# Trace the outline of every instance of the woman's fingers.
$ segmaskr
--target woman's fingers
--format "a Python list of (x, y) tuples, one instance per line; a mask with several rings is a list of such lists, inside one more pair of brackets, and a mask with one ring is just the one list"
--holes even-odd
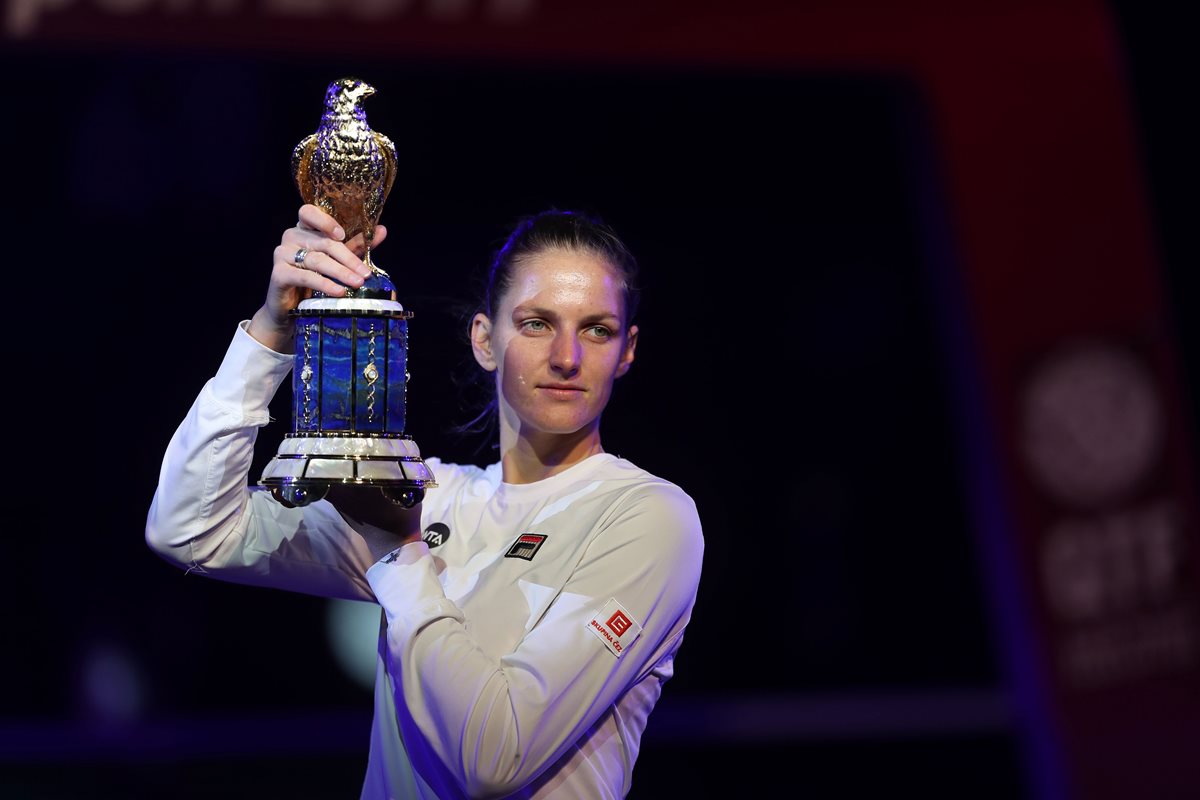
[[(361, 256), (365, 254), (365, 234), (357, 234), (347, 245), (352, 252)], [(385, 227), (381, 225), (376, 225), (373, 236), (372, 249), (377, 249), (386, 237), (387, 231)]]
[(285, 315), (303, 297), (294, 295), (296, 289), (307, 288), (336, 297), (343, 296), (347, 290), (345, 285), (317, 271), (298, 267), (277, 259), (272, 270), (271, 285), (272, 291), (277, 298), (279, 316)]
[[(365, 277), (370, 276), (370, 271), (363, 261), (346, 245), (332, 240), (317, 232), (310, 232), (294, 228), (286, 232), (281, 241), (280, 247), (290, 251), (292, 256), (302, 248), (312, 253), (321, 252), (353, 274)], [(306, 266), (314, 268), (306, 261)]]
[[(274, 289), (284, 296), (296, 288), (307, 288), (323, 292), (333, 296), (342, 296), (346, 290), (344, 285), (319, 272), (292, 264), (287, 261), (277, 258), (273, 267), (271, 283)], [(297, 298), (287, 305), (292, 305), (301, 298)]]
[[(297, 225), (284, 232), (279, 245), (275, 248), (270, 282), (261, 325), (285, 336), (292, 326), (288, 313), (296, 307), (304, 295), (303, 289), (318, 291), (332, 297), (345, 296), (348, 287), (358, 288), (372, 272), (344, 241), (346, 233), (334, 218), (315, 205), (307, 204), (299, 208)], [(378, 243), (386, 236), (386, 229), (377, 226), (373, 242)], [(363, 251), (363, 238), (357, 235), (353, 244)]]
[[(322, 242), (313, 242), (314, 247), (306, 247), (292, 248), (290, 244), (281, 244), (275, 249), (274, 258), (276, 270), (272, 280), (280, 281), (284, 285), (294, 285), (315, 288), (312, 283), (304, 279), (305, 273), (334, 281), (345, 286), (357, 287), (362, 285), (369, 270), (355, 257), (350, 254), (349, 258), (355, 266), (349, 266), (318, 247), (325, 246), (327, 239)], [(304, 257), (297, 258), (302, 252)], [(342, 295), (340, 291), (334, 295)]]
[(345, 238), (345, 232), (335, 219), (318, 207), (312, 204), (306, 204), (299, 209), (299, 225), (302, 229), (306, 228), (313, 231), (319, 232), (339, 242)]
[[(345, 231), (332, 216), (313, 204), (306, 204), (299, 209), (297, 226), (286, 231), (275, 253), (275, 264), (317, 273), (344, 285), (354, 287), (360, 286), (371, 273), (361, 257), (365, 255), (364, 234), (358, 234), (349, 242), (343, 243)], [(387, 235), (387, 228), (378, 224), (374, 230), (372, 242), (373, 249), (383, 242)], [(309, 282), (289, 280), (287, 270), (272, 277), (285, 281), (284, 285), (311, 286)], [(304, 258), (298, 262), (295, 257), (301, 250), (305, 251)], [(333, 292), (337, 296), (343, 292)]]
[[(326, 237), (338, 242), (343, 242), (345, 238), (345, 231), (332, 216), (313, 204), (306, 204), (299, 209), (298, 224), (295, 230), (300, 234), (307, 234)], [(364, 246), (365, 236), (360, 233), (345, 245), (353, 254), (363, 254), (365, 250)], [(372, 248), (378, 247), (387, 236), (386, 226), (376, 225), (373, 234)], [(330, 250), (330, 254), (344, 261), (341, 254), (335, 250)], [(301, 242), (301, 246), (311, 246), (306, 243), (311, 239), (306, 239)]]
[[(320, 291), (332, 297), (340, 297), (346, 293), (346, 287), (318, 273), (305, 270), (295, 270), (288, 266), (275, 264), (275, 276), (272, 276), (272, 282), (278, 290), (285, 291), (290, 289), (305, 288)], [(281, 308), (282, 313), (286, 314), (290, 308)], [(281, 305), (293, 306), (293, 303), (281, 303)]]

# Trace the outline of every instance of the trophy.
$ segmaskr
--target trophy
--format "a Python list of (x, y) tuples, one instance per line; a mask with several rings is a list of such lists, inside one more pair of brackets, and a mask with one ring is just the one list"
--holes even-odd
[(303, 506), (323, 498), (334, 484), (378, 487), (389, 500), (407, 508), (423, 500), (425, 488), (437, 486), (413, 439), (405, 434), (408, 320), (413, 315), (398, 302), (396, 289), (388, 274), (373, 263), (371, 252), (374, 229), (396, 174), (396, 149), (390, 138), (370, 129), (361, 102), (376, 90), (362, 81), (346, 77), (329, 85), (319, 129), (301, 141), (292, 154), (292, 174), (304, 201), (318, 206), (335, 218), (346, 233), (346, 242), (363, 233), (366, 251), (363, 259), (372, 272), (360, 288), (348, 288), (344, 298), (313, 291), (292, 313), (296, 323), (293, 386), (292, 428), (263, 472), (260, 483), (270, 489), (275, 499), (288, 507)]

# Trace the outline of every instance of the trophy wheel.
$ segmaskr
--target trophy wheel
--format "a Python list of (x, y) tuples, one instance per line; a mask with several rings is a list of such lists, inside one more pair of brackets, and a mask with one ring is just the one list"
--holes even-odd
[(271, 487), (271, 493), (274, 498), (283, 505), (288, 508), (302, 507), (318, 501), (324, 498), (328, 491), (329, 487), (320, 485), (308, 487), (291, 484), (280, 487), (276, 486)]
[(406, 509), (412, 508), (423, 500), (425, 493), (423, 488), (397, 488), (383, 487), (381, 490), (382, 494), (391, 502), (401, 506)]

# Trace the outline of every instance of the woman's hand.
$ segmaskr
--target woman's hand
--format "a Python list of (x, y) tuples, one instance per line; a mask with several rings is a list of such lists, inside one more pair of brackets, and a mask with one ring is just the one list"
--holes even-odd
[[(297, 225), (284, 232), (280, 245), (275, 248), (272, 272), (265, 303), (253, 317), (248, 332), (261, 343), (276, 352), (289, 353), (294, 350), (294, 322), (289, 313), (294, 309), (310, 290), (320, 291), (332, 297), (344, 296), (347, 286), (358, 288), (371, 273), (359, 256), (366, 251), (362, 234), (343, 244), (345, 232), (335, 219), (314, 205), (306, 204), (300, 208)], [(376, 225), (372, 247), (377, 247), (386, 236), (386, 228)], [(302, 248), (307, 251), (301, 263), (297, 265), (295, 257)]]
[(421, 504), (407, 509), (386, 499), (377, 487), (333, 485), (325, 498), (332, 504), (351, 527), (363, 538), (376, 561), (396, 548), (422, 538), (420, 523)]

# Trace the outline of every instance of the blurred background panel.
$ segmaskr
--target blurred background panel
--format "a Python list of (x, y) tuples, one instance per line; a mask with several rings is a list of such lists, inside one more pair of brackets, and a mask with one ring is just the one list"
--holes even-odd
[[(374, 84), (368, 120), (396, 141), (401, 157), (378, 258), (414, 312), (410, 429), (427, 454), (485, 464), (496, 458), (488, 443), (452, 432), (473, 415), (465, 332), (474, 283), (517, 216), (552, 206), (597, 211), (621, 231), (644, 267), (639, 358), (605, 415), (606, 448), (682, 485), (696, 499), (706, 531), (706, 569), (687, 645), (648, 730), (632, 796), (810, 793), (863, 796), (896, 786), (939, 797), (1120, 797), (1133, 785), (1180, 797), (1200, 786), (1184, 745), (1197, 723), (1197, 564), (1189, 375), (1196, 334), (1187, 311), (1194, 244), (1182, 236), (1183, 159), (1193, 145), (1176, 124), (1171, 30), (1142, 12), (1087, 3), (893, 9), (883, 4), (609, 5), (588, 10), (546, 0), (480, 2), (14, 2), (8, 5), (2, 63), (11, 77), (3, 137), (17, 286), (10, 335), (20, 379), (11, 383), (17, 463), (12, 531), (11, 646), (2, 670), (0, 791), (15, 797), (356, 796), (365, 766), (377, 608), (211, 582), (159, 562), (140, 538), (164, 446), (241, 320), (260, 305), (273, 248), (299, 203), (287, 166), (292, 146), (317, 126), (325, 84), (347, 74)], [(288, 424), (286, 392), (262, 434), (256, 476)]]

